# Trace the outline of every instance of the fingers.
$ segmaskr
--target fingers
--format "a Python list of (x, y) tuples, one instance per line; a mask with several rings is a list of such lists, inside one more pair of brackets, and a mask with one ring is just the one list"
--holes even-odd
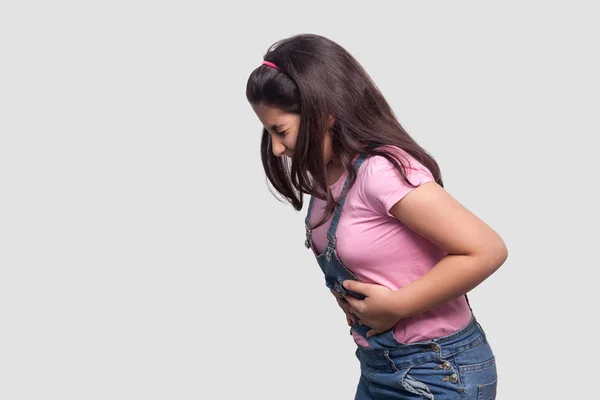
[(358, 320), (356, 316), (350, 313), (345, 314), (349, 317), (353, 324), (356, 324)]
[(364, 311), (364, 300), (359, 300), (350, 295), (346, 295), (345, 294), (344, 299), (353, 309), (358, 311), (360, 312)]
[(352, 309), (346, 301), (342, 298), (343, 299), (336, 299), (337, 302), (340, 307), (344, 312), (346, 316), (348, 324), (351, 325), (356, 323), (357, 321), (357, 317), (353, 314), (353, 310)]
[(340, 307), (341, 308), (347, 313), (356, 314), (356, 310), (344, 299), (337, 299), (337, 302)]
[(352, 324), (361, 323), (361, 322), (357, 316), (354, 308), (352, 307), (344, 296), (330, 289), (330, 291), (335, 297), (337, 302), (341, 309), (346, 313), (347, 323), (351, 326)]
[(346, 311), (346, 310), (349, 306), (349, 305), (345, 300), (345, 299), (336, 298), (336, 301), (340, 307)]
[(375, 329), (372, 329), (368, 331), (366, 335), (368, 339), (370, 337), (381, 333), (383, 332)]
[(354, 314), (354, 310), (350, 307), (348, 303), (344, 302), (343, 298), (342, 300), (338, 300), (338, 304), (343, 311), (347, 314), (353, 315)]

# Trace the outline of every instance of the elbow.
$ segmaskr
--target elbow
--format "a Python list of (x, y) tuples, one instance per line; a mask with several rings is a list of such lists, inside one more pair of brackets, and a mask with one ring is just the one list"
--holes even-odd
[(476, 263), (482, 272), (487, 276), (491, 275), (503, 265), (508, 257), (508, 250), (506, 245), (502, 239), (496, 234), (481, 241), (468, 253), (477, 260)]
[(498, 236), (498, 237), (486, 246), (485, 254), (486, 262), (492, 273), (499, 269), (505, 262), (508, 257), (508, 249), (504, 241)]

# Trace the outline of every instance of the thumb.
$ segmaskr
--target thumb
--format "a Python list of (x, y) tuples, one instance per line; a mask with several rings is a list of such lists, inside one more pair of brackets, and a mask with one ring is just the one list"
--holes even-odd
[(369, 291), (369, 285), (362, 282), (357, 281), (353, 280), (345, 280), (342, 284), (345, 289), (367, 296), (367, 295)]

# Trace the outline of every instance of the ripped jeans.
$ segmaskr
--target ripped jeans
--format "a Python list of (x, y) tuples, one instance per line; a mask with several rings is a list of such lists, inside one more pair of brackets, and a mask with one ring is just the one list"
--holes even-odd
[(496, 398), (497, 374), (494, 355), (482, 328), (473, 317), (470, 323), (457, 333), (423, 342), (399, 345), (395, 347), (374, 349), (359, 346), (355, 353), (360, 362), (361, 376), (357, 389), (355, 400), (386, 399), (401, 399), (405, 400), (420, 399), (445, 400), (453, 399), (470, 400), (492, 400)]

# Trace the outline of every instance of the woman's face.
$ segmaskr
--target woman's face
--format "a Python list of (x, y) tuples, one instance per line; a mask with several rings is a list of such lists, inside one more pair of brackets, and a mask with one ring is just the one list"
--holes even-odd
[[(300, 115), (292, 113), (287, 113), (275, 107), (263, 104), (251, 104), (253, 109), (266, 130), (268, 131), (271, 137), (272, 151), (274, 155), (279, 157), (285, 155), (289, 157), (293, 156), (299, 129)], [(325, 136), (323, 145), (324, 151), (323, 157), (326, 166), (332, 159), (331, 148), (331, 137), (329, 131)], [(334, 121), (332, 116), (329, 123)]]
[(264, 127), (269, 133), (271, 137), (272, 151), (275, 156), (279, 157), (284, 155), (292, 157), (297, 139), (300, 119), (300, 115), (291, 113), (286, 113), (275, 107), (262, 104), (252, 104), (252, 107)]

